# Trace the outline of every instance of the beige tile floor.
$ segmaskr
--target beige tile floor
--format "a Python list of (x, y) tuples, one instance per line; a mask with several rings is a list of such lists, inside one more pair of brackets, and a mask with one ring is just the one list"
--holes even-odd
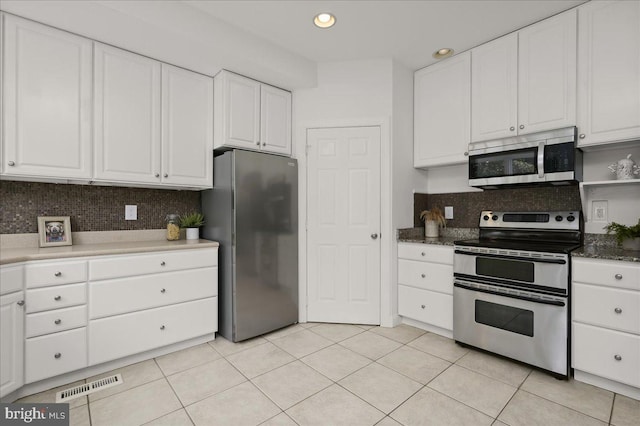
[[(99, 377), (121, 372), (124, 384), (70, 402), (71, 425), (115, 426), (138, 425), (200, 426), (209, 425), (384, 425), (539, 425), (552, 426), (593, 425), (638, 426), (640, 422), (640, 402), (602, 389), (571, 380), (562, 381), (518, 363), (459, 346), (449, 339), (404, 325), (392, 329), (357, 325), (308, 323), (296, 325), (236, 345), (220, 337), (212, 342), (122, 368)], [(55, 399), (57, 389), (24, 398), (17, 402), (49, 402)]]

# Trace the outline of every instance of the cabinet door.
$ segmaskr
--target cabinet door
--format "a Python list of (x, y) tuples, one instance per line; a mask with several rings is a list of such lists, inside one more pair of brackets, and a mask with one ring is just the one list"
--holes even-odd
[(4, 28), (3, 129), (2, 135), (4, 150), (2, 158), (5, 163), (4, 172), (11, 175), (70, 178), (91, 178), (91, 102), (92, 44), (90, 40), (13, 16), (4, 15)]
[(260, 136), (260, 140), (263, 151), (291, 156), (291, 93), (274, 87), (262, 84), (260, 101), (261, 105), (260, 112), (261, 131)]
[(162, 63), (162, 183), (211, 188), (213, 184), (213, 79), (209, 77), (168, 65)]
[(576, 42), (577, 36), (576, 11), (572, 10), (528, 27), (518, 33), (518, 76), (518, 134), (529, 133), (576, 125)]
[(640, 1), (598, 1), (588, 3), (578, 9), (580, 24), (579, 28), (578, 75), (578, 124), (580, 136), (579, 146), (638, 139), (640, 138)]
[(96, 168), (95, 179), (141, 183), (160, 183), (160, 146), (161, 69), (160, 63), (141, 56), (118, 49), (95, 43), (95, 79), (94, 83)]
[(17, 303), (24, 301), (24, 291), (14, 292), (0, 297), (0, 398), (21, 387), (24, 382), (23, 372), (24, 358), (24, 307)]
[(462, 163), (466, 162), (465, 154), (470, 140), (471, 53), (465, 52), (438, 64), (427, 67), (415, 73), (414, 90), (414, 167), (426, 167)]
[(471, 108), (471, 136), (472, 142), (494, 139), (516, 135), (517, 117), (517, 34), (513, 33), (471, 50), (472, 59)]
[(260, 83), (244, 77), (223, 71), (216, 77), (214, 92), (215, 101), (214, 112), (215, 116), (214, 121), (215, 131), (214, 148), (229, 147), (235, 147), (255, 150), (259, 149), (260, 123)]

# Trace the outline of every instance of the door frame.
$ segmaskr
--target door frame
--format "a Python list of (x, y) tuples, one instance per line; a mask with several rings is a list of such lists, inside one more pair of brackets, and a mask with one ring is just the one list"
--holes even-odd
[(380, 187), (381, 193), (380, 201), (381, 205), (380, 228), (381, 237), (380, 254), (381, 258), (380, 267), (380, 326), (393, 327), (401, 322), (397, 312), (397, 277), (393, 277), (393, 265), (395, 241), (395, 232), (392, 226), (392, 214), (391, 210), (392, 194), (391, 175), (392, 161), (390, 117), (366, 117), (349, 119), (325, 119), (301, 122), (296, 125), (296, 129), (292, 155), (298, 160), (299, 176), (299, 208), (299, 322), (307, 322), (307, 301), (308, 297), (307, 284), (308, 259), (307, 254), (307, 199), (308, 187), (307, 176), (308, 170), (306, 150), (308, 129), (324, 128), (365, 127), (380, 127)]

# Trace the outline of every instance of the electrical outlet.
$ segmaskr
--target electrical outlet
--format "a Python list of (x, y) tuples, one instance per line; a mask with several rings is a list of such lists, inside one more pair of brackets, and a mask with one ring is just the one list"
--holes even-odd
[(608, 222), (608, 200), (598, 200), (592, 202), (592, 221), (599, 222)]
[(444, 210), (445, 218), (446, 219), (452, 219), (454, 218), (453, 213), (453, 206), (445, 206)]
[(137, 220), (137, 205), (125, 205), (125, 220)]

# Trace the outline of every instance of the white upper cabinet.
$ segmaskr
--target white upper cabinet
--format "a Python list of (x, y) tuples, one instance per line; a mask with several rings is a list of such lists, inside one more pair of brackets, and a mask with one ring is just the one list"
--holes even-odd
[(213, 187), (213, 79), (190, 71), (163, 64), (162, 69), (162, 183), (201, 187)]
[(576, 19), (577, 11), (573, 10), (529, 26), (518, 32), (518, 106), (518, 134), (530, 133), (576, 125), (576, 42), (577, 38)]
[(3, 84), (2, 135), (4, 174), (16, 176), (47, 178), (89, 179), (91, 175), (91, 109), (92, 41), (53, 28), (9, 15), (4, 15)]
[(471, 138), (473, 142), (516, 135), (517, 105), (517, 34), (511, 34), (475, 48), (471, 52), (472, 57), (471, 110)]
[(274, 87), (262, 84), (261, 87), (261, 113), (260, 140), (262, 149), (269, 152), (287, 155), (291, 155), (291, 93)]
[(95, 75), (94, 88), (95, 122), (95, 180), (135, 182), (140, 183), (160, 183), (161, 177), (160, 147), (161, 93), (161, 64), (148, 58), (95, 42)]
[(414, 76), (414, 167), (425, 167), (464, 163), (467, 159), (465, 155), (470, 139), (470, 133), (471, 57), (470, 52), (465, 52), (442, 62), (417, 71)]
[(640, 139), (640, 1), (594, 1), (579, 7), (578, 96), (578, 114), (579, 146), (586, 146), (598, 144)]
[(472, 62), (471, 141), (475, 142), (576, 125), (576, 11), (572, 10), (540, 22), (471, 50)]
[(222, 71), (214, 79), (214, 148), (218, 149), (231, 148), (240, 148), (287, 155), (291, 155), (291, 93), (227, 71)]

